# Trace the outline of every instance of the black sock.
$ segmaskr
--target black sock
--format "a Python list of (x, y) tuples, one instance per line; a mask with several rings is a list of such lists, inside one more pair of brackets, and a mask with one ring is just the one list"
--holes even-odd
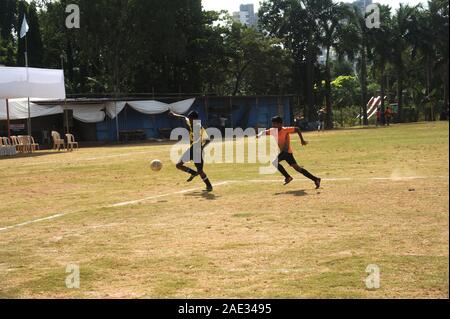
[(204, 179), (203, 177), (204, 184), (205, 183), (208, 188), (212, 188), (212, 186), (210, 182), (208, 177), (206, 175)]
[(314, 176), (306, 170), (303, 168), (301, 168), (300, 173), (304, 175), (306, 177), (310, 179), (315, 182), (319, 179), (318, 178)]
[(194, 170), (190, 168), (186, 167), (182, 167), (181, 170), (191, 175), (197, 175), (198, 173)]
[(287, 179), (291, 177), (287, 172), (284, 167), (280, 164), (278, 164), (278, 169), (281, 174), (283, 174), (283, 176)]

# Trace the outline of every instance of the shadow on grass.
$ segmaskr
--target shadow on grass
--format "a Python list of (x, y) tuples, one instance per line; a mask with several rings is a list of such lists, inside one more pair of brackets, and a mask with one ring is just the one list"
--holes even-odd
[(197, 192), (188, 193), (184, 195), (187, 196), (201, 198), (208, 200), (215, 200), (219, 197), (214, 194), (209, 192), (203, 191), (195, 191)]
[(277, 195), (291, 195), (300, 197), (307, 196), (308, 196), (308, 193), (304, 190), (297, 190), (295, 191), (290, 191), (278, 193), (274, 194)]

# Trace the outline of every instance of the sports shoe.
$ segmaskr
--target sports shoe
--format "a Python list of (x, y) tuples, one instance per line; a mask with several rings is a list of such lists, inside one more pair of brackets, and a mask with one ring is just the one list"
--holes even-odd
[(285, 181), (284, 186), (285, 186), (292, 182), (293, 180), (293, 178), (291, 177), (289, 177), (285, 179)]
[(200, 174), (196, 173), (194, 174), (190, 174), (192, 175), (188, 178), (187, 182), (191, 182)]
[(319, 178), (315, 181), (316, 189), (320, 189), (321, 183), (321, 178)]

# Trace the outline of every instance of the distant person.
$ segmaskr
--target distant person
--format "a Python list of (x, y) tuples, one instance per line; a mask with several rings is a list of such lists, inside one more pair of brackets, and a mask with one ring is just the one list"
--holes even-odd
[(378, 107), (376, 113), (376, 125), (377, 127), (382, 125), (382, 112), (381, 107)]
[(295, 126), (299, 128), (301, 127), (302, 118), (300, 116), (296, 116), (298, 117), (295, 117), (294, 122)]
[(320, 109), (318, 113), (318, 132), (326, 130), (325, 129), (325, 111), (324, 109)]
[(388, 106), (387, 108), (386, 106), (385, 114), (385, 118), (387, 126), (390, 126), (392, 117), (393, 117), (393, 113), (392, 109)]
[(219, 118), (220, 124), (220, 129), (223, 136), (225, 136), (226, 128), (226, 126), (228, 118), (224, 117), (226, 116), (221, 115)]

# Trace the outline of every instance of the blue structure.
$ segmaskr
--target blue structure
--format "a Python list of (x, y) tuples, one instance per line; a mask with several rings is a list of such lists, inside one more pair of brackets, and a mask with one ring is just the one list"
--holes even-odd
[[(207, 127), (221, 127), (225, 121), (225, 126), (235, 128), (240, 127), (244, 129), (251, 127), (267, 128), (271, 126), (271, 117), (278, 115), (282, 116), (286, 125), (291, 125), (292, 121), (291, 96), (261, 96), (257, 97), (198, 97), (190, 110), (195, 110), (199, 113), (203, 124)], [(164, 134), (172, 129), (183, 125), (179, 119), (173, 118), (167, 114), (153, 115), (148, 115), (140, 113), (128, 106), (119, 114), (119, 131), (143, 131), (147, 138), (162, 138)], [(107, 117), (102, 123), (96, 123), (97, 141), (116, 141), (116, 121)], [(180, 99), (160, 99), (166, 103), (170, 103), (175, 102)]]

